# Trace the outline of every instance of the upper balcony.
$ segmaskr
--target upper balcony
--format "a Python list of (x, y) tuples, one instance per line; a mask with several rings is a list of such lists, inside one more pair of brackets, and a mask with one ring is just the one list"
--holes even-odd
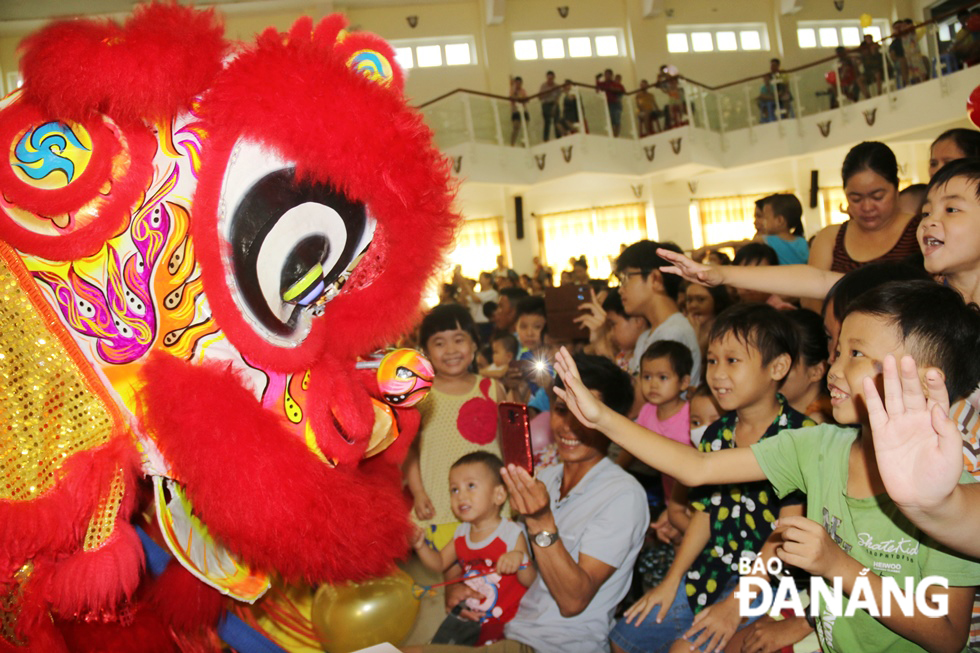
[[(568, 99), (579, 117), (576, 132), (546, 141), (540, 96), (531, 96), (517, 114), (516, 132), (511, 119), (514, 106), (509, 98), (460, 89), (420, 106), (440, 148), (452, 159), (455, 174), (467, 181), (511, 185), (529, 185), (583, 172), (678, 180), (707, 171), (738, 167), (847, 146), (863, 140), (930, 139), (949, 126), (964, 123), (966, 98), (980, 83), (980, 67), (960, 69), (955, 58), (941, 49), (935, 22), (918, 25), (915, 38), (906, 40), (907, 58), (913, 60), (908, 83), (888, 54), (891, 37), (882, 40), (876, 52), (850, 51), (854, 72), (836, 56), (780, 73), (768, 88), (762, 75), (713, 88), (683, 77), (670, 77), (650, 89), (661, 117), (643, 125), (636, 111), (638, 90), (624, 94), (620, 134), (614, 137), (606, 96), (591, 85), (574, 83)], [(562, 110), (564, 93), (557, 106)]]

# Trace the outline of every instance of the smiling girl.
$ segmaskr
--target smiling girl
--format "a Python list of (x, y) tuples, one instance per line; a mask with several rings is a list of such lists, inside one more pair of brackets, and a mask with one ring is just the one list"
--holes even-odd
[(478, 342), (475, 324), (469, 311), (455, 303), (435, 307), (423, 320), (420, 329), (420, 341), (436, 372), (428, 399), (418, 406), (422, 417), (421, 429), (405, 464), (406, 481), (413, 496), (415, 517), (426, 526), (426, 537), (437, 549), (441, 549), (451, 540), (457, 525), (449, 503), (448, 472), (453, 462), (465, 454), (480, 450), (500, 456), (497, 421), (497, 403), (503, 398), (503, 391), (497, 382), (474, 373), (473, 368)]

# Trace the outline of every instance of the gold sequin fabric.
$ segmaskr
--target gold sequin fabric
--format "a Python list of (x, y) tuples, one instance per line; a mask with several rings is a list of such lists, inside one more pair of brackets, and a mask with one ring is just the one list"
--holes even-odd
[(118, 469), (114, 475), (108, 491), (100, 497), (97, 509), (90, 521), (86, 533), (83, 546), (85, 551), (91, 551), (99, 548), (107, 542), (112, 535), (116, 518), (124, 496), (125, 486), (122, 469)]
[(90, 390), (85, 377), (60, 340), (47, 325), (4, 258), (0, 257), (0, 332), (4, 336), (0, 348), (0, 500), (25, 501), (35, 499), (56, 484), (59, 471), (73, 454), (107, 444), (113, 433), (113, 418), (100, 397)]

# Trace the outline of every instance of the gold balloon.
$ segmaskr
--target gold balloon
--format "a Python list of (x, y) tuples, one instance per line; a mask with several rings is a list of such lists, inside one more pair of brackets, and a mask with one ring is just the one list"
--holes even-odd
[(402, 570), (397, 570), (391, 575), (358, 583), (331, 586), (323, 585), (315, 593), (312, 610), (312, 621), (325, 649), (331, 653), (347, 653), (385, 642), (397, 645), (407, 636), (413, 626), (419, 610), (419, 602), (413, 595), (413, 579)]
[(873, 21), (872, 15), (867, 13), (862, 13), (859, 18), (860, 26), (863, 28), (867, 28), (871, 26)]

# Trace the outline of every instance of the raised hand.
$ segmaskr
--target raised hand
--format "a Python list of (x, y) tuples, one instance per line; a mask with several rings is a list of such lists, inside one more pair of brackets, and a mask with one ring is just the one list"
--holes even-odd
[(660, 272), (674, 274), (682, 277), (687, 281), (710, 287), (720, 285), (725, 282), (717, 266), (698, 263), (686, 256), (668, 249), (658, 248), (656, 253), (673, 264), (661, 267)]
[(948, 397), (941, 373), (933, 368), (924, 373), (927, 398), (914, 361), (909, 355), (902, 358), (899, 371), (893, 356), (889, 355), (883, 360), (884, 406), (872, 379), (864, 379), (865, 396), (879, 471), (889, 495), (899, 506), (926, 509), (933, 508), (945, 502), (958, 483), (964, 467), (962, 451), (962, 436), (955, 422), (948, 417), (949, 406)]
[(585, 426), (591, 428), (598, 428), (598, 422), (605, 407), (595, 394), (582, 383), (577, 367), (570, 353), (565, 347), (561, 347), (555, 359), (555, 369), (565, 385), (565, 389), (555, 386), (554, 391), (565, 403), (579, 421)]
[(585, 327), (589, 330), (589, 336), (590, 342), (594, 342), (604, 333), (606, 326), (606, 312), (602, 309), (601, 301), (596, 295), (594, 289), (590, 288), (590, 299), (582, 304), (578, 307), (582, 314), (575, 318), (574, 322)]

